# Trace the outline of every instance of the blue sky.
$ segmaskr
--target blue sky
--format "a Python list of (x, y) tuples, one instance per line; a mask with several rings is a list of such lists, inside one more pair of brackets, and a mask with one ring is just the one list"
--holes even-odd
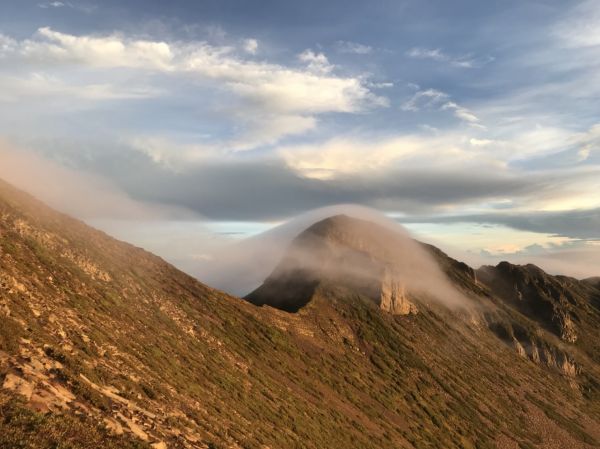
[[(600, 4), (595, 1), (372, 1), (167, 1), (0, 1), (0, 137), (4, 141), (0, 174), (67, 212), (159, 252), (192, 272), (185, 262), (209, 253), (215, 236), (257, 233), (306, 210), (343, 203), (362, 204), (395, 217), (420, 236), (476, 263), (508, 258), (517, 261), (531, 260), (551, 270), (581, 276), (593, 274), (600, 237), (600, 108)], [(157, 245), (175, 230), (189, 245)]]

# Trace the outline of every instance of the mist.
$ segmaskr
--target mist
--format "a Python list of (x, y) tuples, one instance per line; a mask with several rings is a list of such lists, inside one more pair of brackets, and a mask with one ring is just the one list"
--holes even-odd
[[(282, 259), (293, 239), (312, 224), (331, 216), (344, 214), (379, 224), (405, 237), (403, 242), (395, 251), (398, 255), (411, 255), (407, 261), (398, 261), (400, 266), (406, 262), (401, 274), (412, 289), (425, 291), (432, 296), (449, 298), (454, 296), (443, 274), (427, 254), (423, 255), (419, 245), (415, 248), (409, 233), (397, 223), (374, 209), (350, 204), (322, 208), (303, 213), (259, 235), (240, 240), (215, 231), (200, 213), (182, 207), (137, 200), (122, 190), (111, 180), (97, 174), (71, 168), (44, 157), (34, 151), (0, 139), (0, 178), (29, 193), (56, 209), (73, 216), (120, 239), (144, 248), (160, 256), (202, 282), (237, 296), (244, 296), (260, 286)], [(563, 274), (582, 278), (600, 275), (600, 247), (557, 249), (546, 254), (512, 254), (504, 256), (485, 257), (452, 247), (452, 241), (432, 241), (428, 239), (427, 243), (433, 243), (459, 260), (465, 261), (475, 267), (485, 264), (495, 264), (503, 259), (516, 263), (534, 263), (552, 274)]]
[[(377, 289), (387, 270), (410, 293), (436, 300), (448, 306), (464, 305), (467, 301), (463, 294), (449, 281), (434, 259), (401, 225), (375, 210), (357, 205), (339, 205), (314, 210), (304, 213), (273, 229), (261, 234), (224, 247), (210, 260), (200, 261), (194, 272), (196, 276), (211, 285), (238, 296), (244, 296), (256, 289), (275, 270), (272, 277), (287, 277), (289, 270), (318, 273), (329, 279), (337, 279), (356, 288)], [(344, 238), (337, 242), (302, 232), (311, 226), (328, 217), (343, 215), (360, 220), (352, 220), (343, 227)]]
[(198, 214), (181, 207), (140, 201), (132, 198), (116, 186), (110, 180), (96, 174), (66, 167), (57, 162), (43, 157), (32, 150), (15, 145), (8, 141), (0, 139), (0, 178), (18, 188), (27, 192), (55, 209), (86, 221), (106, 219), (119, 220), (154, 220), (199, 218)]

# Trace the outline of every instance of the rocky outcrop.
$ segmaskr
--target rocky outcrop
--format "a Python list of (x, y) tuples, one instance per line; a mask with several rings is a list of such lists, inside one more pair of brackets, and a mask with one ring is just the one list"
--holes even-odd
[(397, 276), (391, 268), (385, 267), (381, 282), (380, 302), (379, 304), (381, 309), (392, 314), (399, 315), (405, 315), (417, 313), (417, 308), (415, 304), (411, 302), (407, 294), (406, 289), (402, 281)]
[(534, 265), (514, 265), (507, 262), (502, 262), (495, 267), (485, 266), (477, 270), (478, 279), (490, 289), (494, 295), (504, 300), (529, 318), (537, 322), (558, 336), (567, 343), (575, 343), (578, 338), (578, 330), (572, 315), (573, 305), (578, 301), (573, 291), (575, 285), (570, 285), (568, 279), (551, 276)]
[(535, 363), (560, 372), (567, 377), (575, 377), (579, 372), (579, 368), (574, 358), (570, 355), (562, 348), (554, 342), (555, 338), (545, 338), (544, 332), (538, 331), (534, 332), (526, 328), (515, 322), (501, 322), (488, 322), (489, 328), (506, 344), (514, 349), (517, 354), (522, 357), (530, 360)]
[(559, 330), (561, 339), (566, 342), (571, 343), (575, 343), (578, 337), (575, 325), (569, 313), (563, 310), (556, 310), (553, 319), (556, 325)]

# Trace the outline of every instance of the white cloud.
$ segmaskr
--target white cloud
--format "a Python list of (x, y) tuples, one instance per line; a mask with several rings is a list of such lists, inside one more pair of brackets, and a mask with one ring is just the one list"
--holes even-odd
[(154, 162), (175, 171), (179, 171), (192, 164), (201, 164), (212, 161), (221, 160), (236, 152), (248, 150), (264, 145), (276, 144), (283, 135), (294, 135), (303, 134), (316, 128), (316, 119), (310, 116), (284, 115), (273, 117), (265, 117), (243, 118), (239, 120), (245, 124), (246, 129), (235, 137), (215, 143), (207, 140), (203, 143), (183, 143), (173, 139), (162, 136), (139, 136), (123, 139), (124, 144), (148, 156)]
[(569, 146), (569, 142), (573, 137), (573, 133), (566, 129), (555, 126), (546, 126), (538, 123), (530, 127), (513, 133), (511, 137), (513, 155), (520, 158), (556, 153), (565, 149)]
[[(42, 73), (33, 73), (25, 77), (5, 76), (0, 75), (0, 85), (4, 88), (0, 93), (0, 102), (20, 102), (27, 98), (38, 99), (52, 97), (60, 100), (77, 99), (91, 101), (133, 99), (139, 99), (153, 97), (160, 95), (161, 91), (155, 88), (131, 85), (121, 86), (105, 83), (82, 84), (65, 82), (58, 78), (48, 76)], [(75, 108), (74, 104), (70, 101), (70, 107)]]
[(316, 53), (309, 49), (307, 49), (298, 55), (298, 59), (303, 62), (307, 64), (309, 70), (313, 72), (320, 73), (327, 73), (331, 72), (335, 67), (329, 62), (327, 57), (322, 53)]
[(140, 68), (159, 70), (171, 70), (174, 56), (168, 43), (143, 40), (128, 40), (116, 35), (103, 37), (85, 36), (76, 36), (55, 31), (47, 27), (43, 27), (38, 30), (36, 38), (21, 41), (16, 49), (19, 56), (29, 60), (44, 62), (56, 62), (77, 63), (92, 67), (109, 68), (119, 67)]
[[(574, 162), (585, 162), (600, 150), (600, 124), (593, 125), (587, 130), (579, 133), (564, 127), (543, 125), (539, 123), (531, 124), (522, 119), (518, 121), (519, 126), (514, 128), (490, 130), (494, 138), (470, 137), (468, 141), (472, 147), (492, 147), (493, 153), (498, 160), (511, 161), (521, 164), (529, 160), (542, 158), (551, 161), (557, 158), (570, 166)], [(520, 122), (525, 122), (526, 126), (522, 126)]]
[(448, 63), (449, 65), (461, 68), (477, 68), (487, 64), (493, 61), (494, 57), (475, 58), (471, 54), (458, 57), (454, 57), (447, 54), (438, 48), (431, 49), (418, 47), (415, 47), (406, 52), (407, 56), (414, 59), (427, 59), (435, 61)]
[(350, 41), (343, 41), (341, 40), (336, 42), (335, 46), (337, 50), (341, 53), (359, 54), (362, 55), (371, 53), (374, 49), (370, 46)]
[(255, 39), (246, 39), (243, 41), (243, 45), (244, 51), (252, 55), (254, 55), (257, 53), (259, 45), (257, 40)]
[(443, 111), (450, 110), (453, 112), (454, 116), (474, 127), (484, 128), (480, 123), (480, 119), (472, 112), (468, 109), (450, 100), (450, 96), (446, 93), (435, 89), (428, 89), (424, 90), (419, 90), (409, 99), (401, 105), (401, 109), (405, 111), (411, 111), (415, 112), (424, 109), (436, 108)]
[(298, 145), (281, 148), (279, 153), (289, 167), (304, 177), (318, 179), (333, 179), (340, 176), (358, 174), (369, 176), (369, 171), (387, 171), (395, 164), (401, 164), (403, 168), (414, 167), (426, 167), (430, 169), (434, 166), (446, 166), (463, 165), (477, 158), (482, 167), (490, 165), (490, 161), (475, 154), (462, 147), (461, 140), (458, 136), (448, 134), (443, 136), (402, 135), (374, 141), (364, 138), (336, 138), (317, 144)]
[(24, 59), (30, 62), (36, 62), (45, 67), (50, 63), (67, 63), (100, 68), (127, 68), (156, 71), (172, 75), (185, 75), (219, 82), (221, 86), (267, 108), (272, 107), (276, 112), (289, 111), (312, 113), (331, 112), (356, 112), (371, 106), (383, 106), (387, 103), (386, 99), (372, 94), (363, 79), (356, 77), (344, 77), (331, 74), (333, 67), (324, 54), (305, 50), (298, 58), (309, 65), (306, 71), (266, 62), (255, 62), (237, 58), (230, 47), (215, 47), (203, 42), (187, 44), (130, 39), (117, 35), (101, 37), (71, 35), (55, 31), (49, 28), (39, 28), (36, 38), (17, 42), (7, 39), (2, 40), (2, 56)]
[(390, 162), (414, 151), (420, 147), (416, 142), (401, 141), (396, 139), (374, 144), (343, 138), (336, 138), (319, 145), (304, 145), (282, 148), (279, 152), (290, 167), (304, 177), (319, 179), (331, 179), (340, 175), (378, 169), (387, 166)]
[(53, 1), (38, 3), (38, 7), (42, 9), (62, 9), (67, 8), (79, 11), (86, 13), (90, 13), (94, 11), (97, 7), (92, 4), (79, 2)]
[(67, 6), (67, 4), (63, 2), (59, 1), (54, 1), (50, 2), (42, 3), (38, 4), (39, 7), (44, 9), (51, 8), (61, 8)]
[(585, 146), (578, 151), (578, 162), (582, 162), (587, 160), (589, 157), (591, 153), (591, 149), (589, 146)]
[(586, 161), (592, 154), (600, 151), (600, 123), (599, 123), (592, 126), (587, 132), (575, 134), (571, 139), (575, 144), (578, 149), (578, 161), (581, 162)]
[(494, 143), (494, 141), (489, 139), (485, 139), (471, 138), (468, 142), (473, 146), (477, 147), (486, 146), (490, 145)]
[(464, 121), (473, 126), (480, 127), (484, 127), (479, 123), (480, 119), (476, 115), (466, 108), (459, 105), (451, 101), (444, 104), (441, 108), (443, 110), (452, 110), (455, 116), (461, 120)]
[(580, 3), (572, 10), (565, 17), (556, 27), (555, 31), (562, 43), (568, 47), (574, 47), (578, 48), (585, 47), (596, 47), (600, 46), (600, 8), (596, 0), (588, 0)]
[(317, 120), (311, 116), (292, 115), (290, 114), (265, 117), (244, 118), (244, 121), (248, 129), (239, 136), (232, 140), (223, 144), (224, 148), (233, 151), (244, 151), (264, 145), (271, 145), (277, 143), (282, 136), (300, 135), (315, 129), (317, 125)]
[(285, 70), (263, 71), (264, 67), (256, 67), (261, 73), (255, 72), (251, 74), (251, 78), (228, 82), (228, 86), (236, 93), (256, 105), (273, 112), (284, 112), (307, 113), (315, 114), (329, 112), (342, 112), (349, 113), (362, 111), (370, 107), (384, 107), (388, 105), (387, 99), (374, 95), (358, 78), (340, 78)]
[(448, 60), (448, 56), (447, 56), (439, 49), (432, 49), (418, 48), (416, 47), (411, 49), (406, 53), (408, 57), (419, 59), (432, 59), (438, 61), (444, 61)]
[[(388, 105), (387, 99), (371, 92), (367, 77), (336, 75), (335, 68), (324, 54), (305, 49), (297, 58), (306, 64), (305, 68), (245, 59), (237, 55), (232, 47), (211, 45), (205, 42), (168, 42), (137, 39), (118, 34), (99, 36), (90, 35), (76, 36), (43, 27), (32, 38), (19, 41), (0, 35), (0, 57), (13, 62), (10, 66), (27, 70), (32, 69), (37, 73), (53, 72), (52, 83), (46, 82), (46, 89), (77, 97), (118, 98), (138, 97), (152, 91), (144, 92), (121, 91), (110, 83), (110, 74), (124, 72), (159, 74), (164, 77), (180, 77), (208, 87), (215, 91), (229, 95), (227, 101), (231, 103), (231, 95), (237, 103), (231, 106), (236, 126), (242, 134), (223, 142), (214, 142), (215, 146), (226, 147), (230, 150), (249, 149), (278, 142), (281, 138), (314, 129), (319, 113), (354, 113)], [(84, 86), (68, 88), (69, 81), (61, 78), (64, 67), (85, 69), (89, 78), (95, 73), (98, 79)], [(244, 48), (251, 53), (258, 49), (258, 41), (248, 39)], [(22, 75), (33, 84), (42, 84), (39, 80), (31, 80), (31, 72)]]
[(417, 111), (423, 108), (430, 107), (438, 104), (449, 97), (448, 94), (435, 89), (429, 89), (425, 90), (420, 90), (415, 93), (411, 98), (402, 104), (401, 109), (407, 111)]
[(394, 87), (394, 83), (392, 82), (368, 82), (366, 85), (371, 88), (376, 89), (381, 89), (390, 88)]
[(0, 34), (0, 57), (4, 55), (9, 54), (15, 51), (16, 47), (18, 46), (18, 42), (14, 39), (2, 34)]

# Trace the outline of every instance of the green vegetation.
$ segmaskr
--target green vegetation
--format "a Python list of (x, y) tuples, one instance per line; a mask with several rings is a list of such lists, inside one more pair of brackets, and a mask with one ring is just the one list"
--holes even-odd
[(88, 449), (92, 448), (115, 449), (150, 449), (149, 445), (127, 436), (113, 436), (102, 426), (90, 419), (72, 416), (68, 414), (42, 414), (33, 412), (27, 408), (21, 400), (11, 397), (5, 392), (0, 391), (0, 447), (15, 449)]
[[(172, 448), (184, 441), (195, 441), (198, 447), (291, 448), (460, 448), (489, 449), (499, 436), (509, 436), (522, 448), (530, 449), (544, 444), (545, 431), (531, 421), (529, 407), (535, 407), (573, 438), (566, 442), (597, 444), (574, 417), (582, 415), (596, 423), (600, 422), (598, 368), (583, 357), (578, 378), (581, 396), (573, 394), (572, 379), (515, 354), (511, 338), (534, 340), (546, 349), (559, 347), (558, 337), (541, 332), (536, 322), (490, 295), (495, 311), (480, 317), (482, 323), (496, 322), (495, 332), (436, 305), (421, 308), (417, 315), (395, 316), (382, 312), (372, 300), (346, 287), (323, 282), (311, 291), (310, 303), (295, 315), (265, 307), (259, 308), (205, 286), (144, 251), (116, 241), (76, 221), (52, 211), (0, 182), (0, 273), (0, 304), (8, 305), (8, 317), (0, 307), (0, 350), (11, 357), (0, 365), (0, 380), (9, 372), (26, 380), (36, 371), (51, 383), (73, 394), (82, 407), (45, 414), (33, 412), (13, 391), (3, 390), (0, 396), (0, 447), (47, 448), (146, 447), (139, 438), (111, 436), (102, 424), (103, 417), (117, 420), (128, 433), (127, 424), (118, 414), (133, 418), (150, 437), (149, 442), (166, 441)], [(579, 348), (593, 359), (599, 339), (589, 343), (598, 310), (583, 307), (579, 321), (591, 327), (581, 327)], [(446, 260), (445, 265), (464, 287), (480, 293), (484, 287), (474, 286), (469, 269)], [(564, 410), (549, 405), (550, 399)]]
[(0, 350), (2, 350), (9, 353), (13, 353), (17, 351), (19, 346), (19, 341), (22, 334), (22, 327), (10, 317), (4, 317), (0, 316)]

